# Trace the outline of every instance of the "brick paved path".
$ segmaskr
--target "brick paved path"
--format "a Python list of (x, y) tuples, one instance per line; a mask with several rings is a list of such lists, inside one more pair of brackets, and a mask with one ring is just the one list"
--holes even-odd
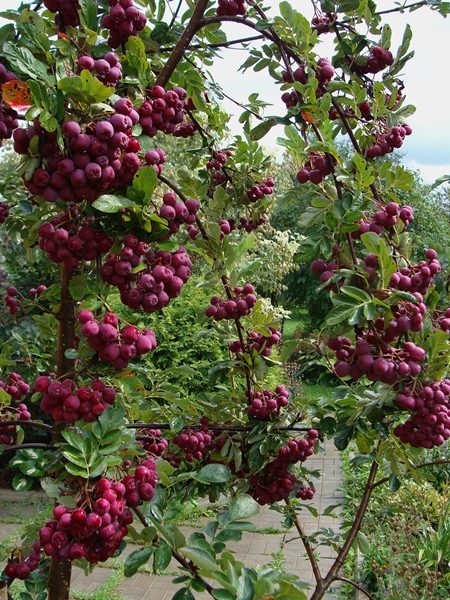
[[(306, 582), (313, 582), (312, 572), (301, 542), (296, 536), (295, 529), (283, 534), (269, 534), (246, 532), (240, 542), (229, 543), (228, 547), (236, 552), (236, 557), (249, 567), (271, 563), (275, 553), (284, 560), (286, 571), (294, 573)], [(305, 510), (302, 521), (307, 535), (320, 528), (338, 528), (338, 521), (334, 517), (321, 515), (326, 507), (337, 504), (340, 500), (341, 471), (340, 460), (332, 445), (328, 445), (325, 453), (308, 459), (308, 468), (322, 471), (322, 477), (316, 484), (316, 495), (311, 504), (318, 510), (319, 516), (315, 517)], [(177, 588), (172, 583), (172, 576), (156, 576), (145, 573), (137, 573), (134, 577), (125, 580), (117, 587), (123, 600), (170, 600)], [(114, 572), (108, 568), (96, 568), (93, 573), (86, 577), (80, 569), (75, 568), (73, 575), (73, 590), (93, 593)], [(257, 528), (281, 529), (281, 515), (264, 507), (253, 521)], [(332, 562), (333, 552), (329, 547), (319, 547), (321, 571), (325, 573)], [(2, 524), (0, 528), (0, 537), (5, 537), (17, 529), (17, 525)], [(11, 505), (0, 506), (0, 517), (4, 517), (11, 509)], [(122, 556), (134, 551), (137, 547), (129, 544)], [(196, 600), (210, 599), (210, 595), (197, 593)], [(169, 567), (169, 571), (175, 571), (178, 563), (172, 562)], [(183, 532), (189, 534), (193, 528), (182, 527)], [(330, 593), (327, 598), (335, 598)], [(0, 493), (0, 499), (5, 497)]]

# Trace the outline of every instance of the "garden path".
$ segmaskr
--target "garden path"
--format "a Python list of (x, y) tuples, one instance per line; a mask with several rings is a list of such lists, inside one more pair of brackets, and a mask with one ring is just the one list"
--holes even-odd
[[(264, 507), (253, 521), (259, 532), (246, 532), (240, 542), (229, 543), (229, 547), (236, 553), (236, 557), (250, 567), (267, 564), (295, 573), (306, 582), (313, 583), (313, 575), (300, 540), (296, 536), (293, 529), (287, 533), (280, 532), (281, 526), (281, 515)], [(308, 468), (320, 470), (324, 475), (316, 485), (316, 495), (311, 503), (320, 514), (316, 517), (305, 510), (302, 521), (307, 535), (320, 528), (336, 528), (339, 521), (331, 516), (324, 516), (323, 512), (328, 506), (337, 504), (342, 498), (341, 485), (342, 481), (340, 457), (331, 444), (327, 444), (325, 453), (313, 457), (308, 460)], [(169, 567), (170, 576), (157, 576), (143, 572), (137, 573), (134, 577), (119, 582), (116, 589), (122, 600), (170, 600), (177, 588), (172, 583), (173, 574), (178, 565), (174, 561)], [(26, 514), (31, 515), (35, 509), (30, 503), (31, 497), (26, 494), (18, 501), (17, 496), (14, 492), (0, 491), (0, 540), (13, 535), (19, 530), (18, 525)], [(105, 596), (94, 593), (101, 590), (116, 571), (112, 568), (98, 568), (87, 577), (81, 569), (74, 568), (73, 583), (74, 599), (93, 600), (97, 597), (115, 599), (114, 595)], [(333, 551), (325, 546), (320, 548), (320, 569), (325, 573), (333, 560)], [(125, 555), (135, 550), (136, 546), (129, 544), (126, 549)], [(206, 594), (197, 593), (196, 600), (211, 597)], [(189, 534), (193, 527), (182, 527), (185, 534)], [(15, 515), (20, 517), (15, 524)], [(33, 498), (39, 502), (40, 496)], [(268, 529), (277, 533), (267, 533)], [(328, 598), (335, 597), (330, 594)]]

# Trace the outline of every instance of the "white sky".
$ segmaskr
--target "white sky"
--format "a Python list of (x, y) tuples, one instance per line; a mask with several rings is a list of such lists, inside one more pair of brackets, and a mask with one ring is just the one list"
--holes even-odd
[[(403, 34), (404, 26), (409, 23), (413, 31), (413, 40), (411, 46), (415, 51), (415, 55), (405, 69), (404, 78), (407, 101), (417, 106), (417, 112), (407, 120), (413, 128), (413, 135), (407, 139), (402, 149), (405, 161), (412, 167), (420, 169), (426, 180), (433, 180), (444, 173), (450, 173), (450, 80), (446, 63), (450, 54), (450, 18), (445, 19), (438, 14), (428, 9), (422, 9), (413, 13), (401, 15), (386, 15), (393, 30), (393, 49), (397, 48)], [(229, 95), (241, 101), (245, 102), (250, 93), (258, 91), (262, 99), (274, 105), (267, 108), (267, 114), (283, 114), (284, 106), (280, 99), (279, 89), (265, 72), (255, 73), (251, 70), (243, 74), (236, 71), (245, 58), (245, 52), (238, 50), (227, 50), (224, 57), (214, 70), (215, 77)], [(224, 24), (230, 38), (254, 35), (250, 29), (244, 29), (234, 24)], [(275, 147), (277, 137), (282, 135), (282, 127), (277, 127), (262, 142), (271, 148)], [(0, 10), (17, 7), (20, 3), (16, 0), (0, 0)], [(331, 36), (319, 36), (324, 43), (322, 56), (329, 56)], [(311, 4), (309, 0), (300, 0), (297, 5), (300, 10), (304, 9), (307, 15)], [(240, 109), (231, 103), (226, 103), (225, 107), (231, 114), (239, 115)], [(232, 123), (233, 133), (238, 133), (238, 126), (235, 119)], [(380, 2), (379, 6), (393, 6), (393, 2)], [(278, 4), (278, 0), (273, 3), (274, 9)]]

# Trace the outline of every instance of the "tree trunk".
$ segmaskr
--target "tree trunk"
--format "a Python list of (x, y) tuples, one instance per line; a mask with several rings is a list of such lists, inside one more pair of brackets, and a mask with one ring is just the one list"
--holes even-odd
[[(62, 266), (60, 279), (61, 285), (61, 300), (60, 309), (57, 317), (59, 321), (56, 355), (57, 375), (60, 377), (70, 372), (73, 367), (74, 361), (65, 357), (66, 349), (73, 348), (75, 339), (75, 303), (71, 296), (69, 288), (70, 281), (73, 273), (72, 270)], [(70, 591), (71, 569), (71, 561), (67, 560), (58, 560), (52, 557), (51, 561), (48, 579), (48, 600), (68, 600)], [(61, 427), (54, 427), (53, 432), (53, 441), (57, 442), (60, 437)]]

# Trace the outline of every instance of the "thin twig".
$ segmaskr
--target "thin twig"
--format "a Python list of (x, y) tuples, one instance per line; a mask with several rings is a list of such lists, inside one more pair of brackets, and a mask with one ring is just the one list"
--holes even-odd
[(293, 509), (289, 499), (287, 499), (286, 502), (291, 511), (291, 515), (294, 520), (294, 525), (298, 532), (303, 544), (312, 568), (315, 579), (319, 585), (322, 580), (321, 574), (316, 557), (315, 557), (313, 548), (308, 540), (300, 522), (299, 521), (297, 515)]
[[(436, 465), (446, 465), (450, 464), (450, 460), (446, 460), (442, 459), (443, 460), (437, 460), (424, 463), (418, 465), (414, 465), (413, 464), (412, 469), (420, 469)], [(372, 489), (376, 489), (375, 488), (380, 486), (389, 481), (390, 477), (385, 477), (372, 484)]]
[[(185, 559), (182, 555), (178, 553), (175, 549), (171, 548), (171, 552), (174, 559), (186, 569), (194, 575), (197, 579), (201, 581), (210, 595), (213, 595), (214, 589), (206, 580), (199, 576), (197, 571), (197, 567)], [(142, 524), (146, 527), (148, 526), (147, 520), (141, 511), (138, 508), (134, 507), (132, 509)]]
[(345, 577), (338, 576), (335, 579), (351, 585), (357, 589), (362, 593), (368, 598), (371, 600), (374, 600), (374, 598), (367, 590), (357, 583)]

